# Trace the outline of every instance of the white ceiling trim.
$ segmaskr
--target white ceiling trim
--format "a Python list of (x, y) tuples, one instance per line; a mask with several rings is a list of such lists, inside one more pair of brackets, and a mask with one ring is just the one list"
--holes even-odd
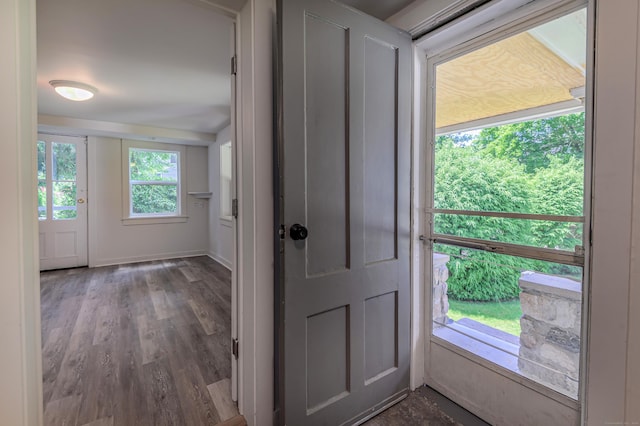
[(38, 132), (43, 133), (48, 133), (62, 135), (85, 136), (100, 136), (118, 139), (128, 139), (184, 145), (207, 146), (216, 141), (216, 134), (173, 129), (169, 129), (132, 124), (80, 119), (75, 118), (40, 114), (38, 118)]

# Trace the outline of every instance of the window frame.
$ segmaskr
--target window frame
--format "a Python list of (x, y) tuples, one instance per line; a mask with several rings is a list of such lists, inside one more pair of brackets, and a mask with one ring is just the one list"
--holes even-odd
[[(434, 232), (432, 216), (439, 213), (486, 215), (482, 212), (446, 211), (434, 208), (435, 132), (435, 81), (433, 69), (438, 65), (473, 50), (478, 49), (583, 7), (587, 7), (587, 19), (593, 24), (593, 2), (589, 0), (555, 0), (539, 5), (531, 3), (507, 13), (496, 8), (497, 15), (489, 19), (481, 13), (466, 19), (467, 25), (477, 25), (473, 31), (458, 32), (447, 28), (437, 30), (416, 41), (415, 72), (414, 84), (417, 95), (413, 103), (421, 118), (414, 125), (414, 142), (419, 149), (416, 156), (424, 166), (415, 176), (419, 189), (413, 199), (423, 213), (415, 229), (423, 255), (420, 267), (414, 269), (413, 275), (425, 296), (422, 315), (413, 320), (420, 323), (424, 333), (419, 336), (425, 341), (422, 363), (427, 366), (432, 358), (431, 347), (438, 346), (451, 349), (463, 358), (469, 359), (486, 369), (544, 395), (567, 407), (584, 411), (586, 405), (585, 392), (587, 385), (585, 372), (588, 368), (587, 351), (589, 344), (588, 324), (591, 286), (591, 255), (592, 217), (591, 204), (592, 200), (593, 148), (593, 89), (594, 75), (592, 57), (587, 54), (586, 100), (584, 106), (585, 116), (584, 202), (583, 215), (578, 222), (583, 222), (583, 246), (574, 251), (550, 249), (466, 238), (455, 238)], [(449, 244), (503, 254), (583, 267), (582, 290), (582, 313), (581, 336), (583, 340), (580, 350), (580, 379), (578, 400), (551, 391), (545, 386), (512, 373), (472, 353), (463, 354), (446, 341), (433, 337), (432, 320), (432, 311), (429, 305), (431, 298), (433, 274), (433, 243)], [(538, 220), (551, 219), (555, 221), (574, 221), (579, 217), (565, 216), (488, 212), (486, 216), (496, 216)], [(587, 29), (587, 53), (595, 42)], [(420, 371), (437, 385), (424, 368)]]
[[(588, 153), (591, 149), (590, 118), (585, 121), (585, 144), (584, 201), (583, 216), (573, 216), (542, 214), (527, 214), (507, 212), (474, 211), (446, 209), (438, 209), (434, 208), (435, 182), (435, 140), (437, 136), (435, 121), (435, 71), (437, 66), (464, 55), (510, 37), (586, 6), (585, 0), (569, 0), (559, 6), (528, 13), (524, 12), (523, 17), (518, 17), (513, 14), (505, 14), (504, 18), (510, 23), (502, 25), (498, 22), (491, 24), (494, 28), (478, 38), (463, 37), (466, 41), (455, 38), (441, 45), (437, 51), (429, 43), (424, 43), (426, 57), (424, 61), (424, 72), (427, 79), (426, 92), (426, 100), (427, 110), (431, 111), (426, 117), (425, 135), (427, 139), (426, 159), (428, 179), (425, 197), (425, 211), (427, 219), (426, 233), (429, 244), (440, 243), (527, 258), (583, 267), (587, 264), (585, 253), (586, 243), (590, 238), (588, 225), (583, 227), (583, 247), (576, 247), (574, 251), (554, 249), (470, 238), (436, 233), (434, 227), (434, 214), (449, 214), (467, 216), (480, 216), (535, 220), (544, 220), (558, 222), (576, 222), (585, 225), (589, 223), (590, 195), (590, 164)], [(582, 107), (590, 117), (589, 104), (585, 103)], [(499, 122), (495, 125), (504, 124)]]
[[(233, 148), (231, 140), (220, 144), (219, 149), (219, 167), (220, 195), (219, 212), (221, 222), (229, 224), (233, 218), (233, 157), (232, 150)], [(228, 174), (226, 174), (226, 168), (228, 168)], [(228, 176), (228, 181), (224, 179)]]
[[(125, 225), (138, 225), (168, 223), (177, 223), (186, 222), (188, 218), (186, 214), (186, 147), (180, 145), (128, 140), (122, 140), (122, 223)], [(147, 151), (152, 152), (167, 152), (177, 154), (177, 162), (178, 172), (177, 181), (132, 181), (130, 174), (130, 156), (131, 150)], [(136, 184), (144, 184), (146, 183), (156, 185), (177, 185), (177, 210), (175, 214), (133, 214), (132, 191), (132, 186)]]

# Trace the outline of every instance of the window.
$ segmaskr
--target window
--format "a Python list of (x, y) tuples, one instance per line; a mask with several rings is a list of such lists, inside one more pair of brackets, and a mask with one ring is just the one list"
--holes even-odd
[(37, 144), (37, 168), (38, 190), (38, 219), (42, 221), (48, 220), (72, 220), (78, 217), (77, 195), (77, 161), (76, 142), (53, 142), (60, 137), (43, 137)]
[(157, 219), (161, 221), (166, 221), (166, 219), (183, 217), (184, 196), (182, 187), (183, 175), (184, 148), (179, 146), (124, 141), (123, 146), (123, 170), (126, 174), (125, 203), (125, 220), (134, 218), (134, 223), (142, 223), (138, 219)]
[(585, 228), (585, 161), (586, 9), (581, 9), (488, 44), (472, 44), (430, 58), (434, 85), (431, 96), (435, 106), (432, 119), (434, 130), (430, 158), (432, 166), (428, 219), (433, 262), (432, 287), (433, 310), (432, 335), (498, 365), (504, 369), (577, 400), (579, 393), (584, 252)]
[(232, 220), (232, 150), (231, 141), (221, 144), (220, 149), (220, 218), (227, 220)]

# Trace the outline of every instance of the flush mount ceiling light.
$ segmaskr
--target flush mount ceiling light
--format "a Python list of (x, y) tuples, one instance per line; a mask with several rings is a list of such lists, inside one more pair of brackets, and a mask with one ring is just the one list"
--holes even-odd
[(65, 80), (51, 80), (50, 84), (60, 96), (73, 101), (83, 101), (91, 99), (97, 93), (97, 89), (89, 85), (77, 82)]

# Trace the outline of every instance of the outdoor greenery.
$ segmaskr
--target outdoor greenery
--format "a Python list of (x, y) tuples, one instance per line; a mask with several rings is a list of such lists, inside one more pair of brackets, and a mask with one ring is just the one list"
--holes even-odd
[[(52, 150), (52, 154), (51, 174), (52, 182), (51, 186), (52, 192), (51, 196), (53, 205), (53, 219), (72, 219), (77, 216), (76, 205), (76, 149), (74, 144), (70, 143), (59, 143), (55, 142), (50, 144)], [(41, 219), (47, 219), (47, 187), (46, 182), (47, 174), (46, 143), (40, 140), (37, 145), (38, 187), (38, 217)]]
[(456, 321), (462, 318), (468, 318), (477, 321), (494, 328), (498, 329), (519, 337), (521, 331), (520, 320), (522, 313), (519, 301), (515, 300), (502, 302), (485, 302), (481, 303), (455, 300), (450, 300), (450, 307), (448, 313), (448, 317)]
[[(584, 112), (484, 129), (479, 132), (473, 132), (439, 136), (436, 141), (434, 207), (440, 209), (567, 215), (582, 216), (583, 206), (584, 143)], [(513, 299), (519, 294), (518, 281), (521, 270), (531, 270), (579, 277), (580, 271), (576, 268), (475, 250), (439, 245), (433, 250), (451, 255), (449, 263), (448, 296), (453, 299), (475, 301), (496, 301)], [(444, 234), (542, 247), (571, 250), (582, 243), (582, 224), (462, 215), (436, 214), (434, 218), (435, 232)]]
[(131, 148), (129, 153), (130, 165), (131, 197), (131, 210), (133, 215), (162, 214), (178, 214), (178, 167), (179, 153), (170, 151), (156, 151)]

